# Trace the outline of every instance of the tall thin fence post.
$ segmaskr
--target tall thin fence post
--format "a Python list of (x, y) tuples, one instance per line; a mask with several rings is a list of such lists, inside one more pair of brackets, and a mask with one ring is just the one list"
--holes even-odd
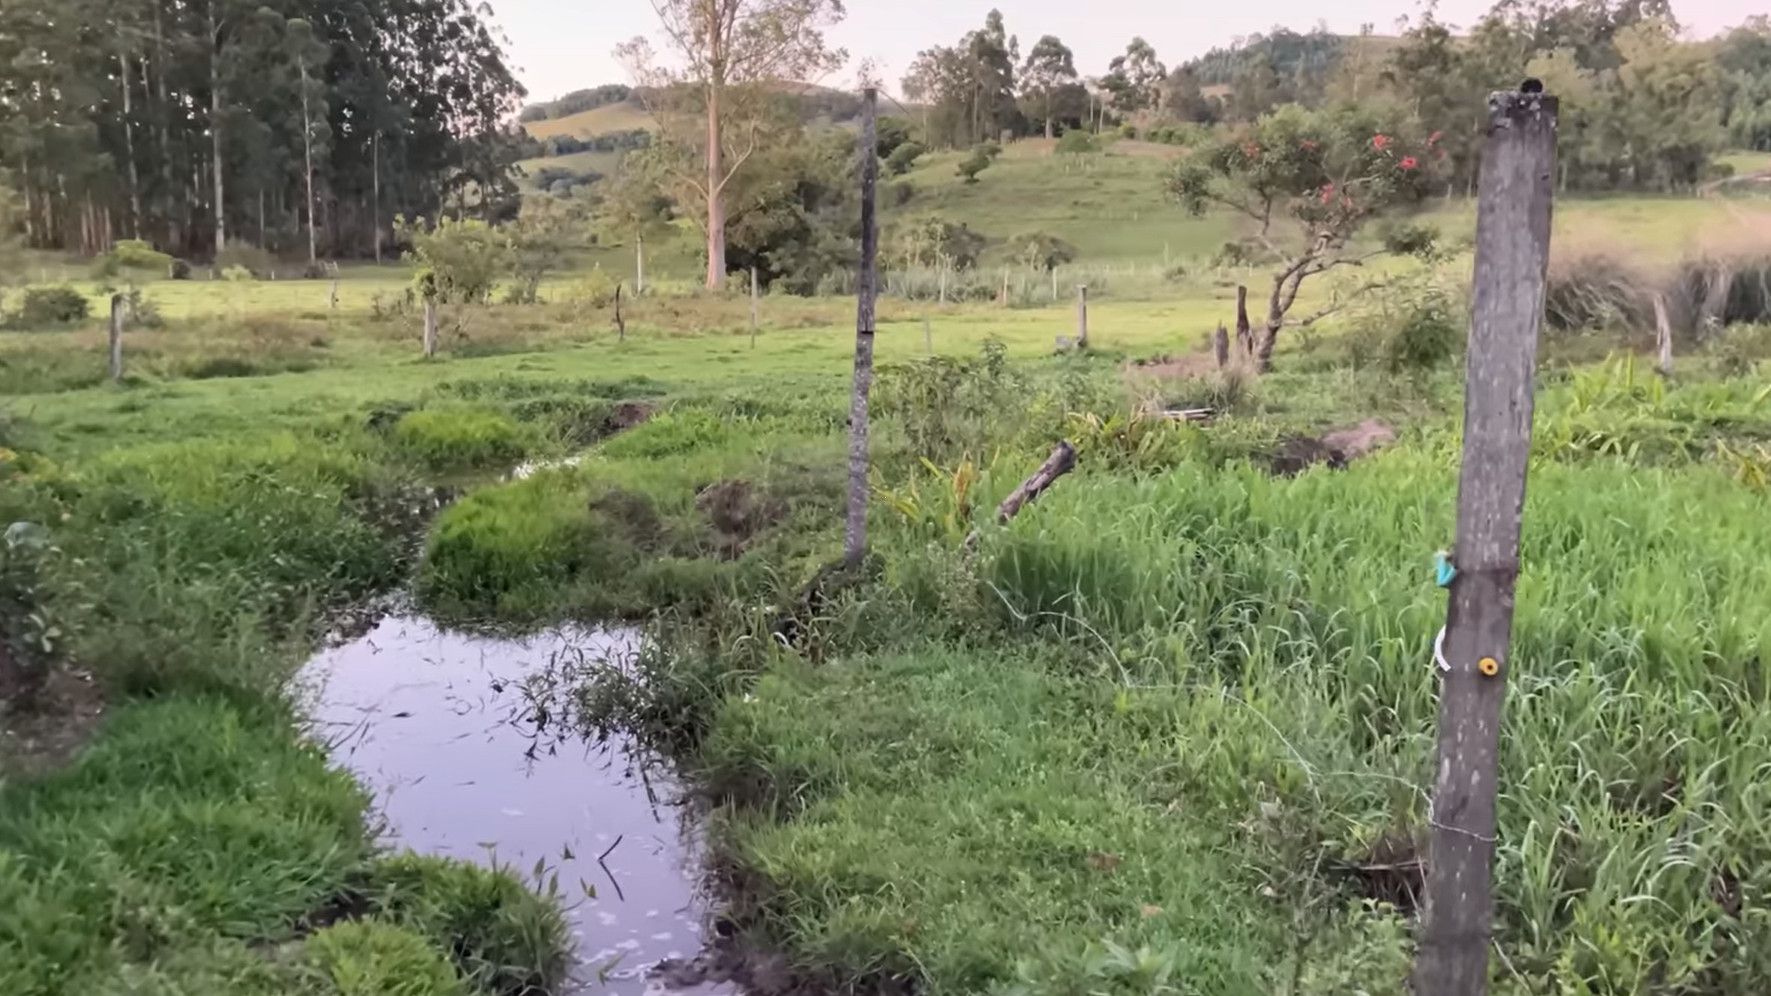
[(438, 335), (436, 305), (434, 300), (428, 298), (424, 301), (423, 316), (423, 337), (422, 342), (423, 356), (428, 359), (435, 356), (438, 346)]
[(947, 303), (947, 294), (948, 272), (947, 264), (944, 260), (941, 264), (939, 272), (939, 286), (938, 297), (939, 303), (943, 305)]
[(1664, 295), (1656, 293), (1652, 302), (1656, 325), (1657, 347), (1657, 370), (1663, 377), (1671, 377), (1674, 372), (1673, 339), (1672, 330)]
[(925, 352), (929, 355), (933, 355), (932, 330), (931, 320), (925, 315), (922, 320), (925, 343)]
[(755, 348), (759, 322), (759, 288), (757, 268), (753, 265), (750, 269), (751, 341), (751, 348)]
[(1059, 299), (1059, 288), (1058, 271), (1055, 266), (1050, 269), (1051, 299), (1055, 304)]
[(1088, 284), (1077, 284), (1077, 337), (1076, 341), (1078, 349), (1085, 349), (1088, 345)]
[(644, 247), (644, 240), (643, 233), (636, 233), (636, 246), (635, 263), (636, 277), (635, 294), (643, 297), (645, 286)]
[(338, 299), (339, 281), (335, 276), (330, 282), (329, 299), (329, 310), (336, 310), (338, 306)]
[(877, 90), (871, 86), (864, 88), (859, 149), (861, 164), (861, 248), (857, 282), (857, 314), (853, 385), (851, 401), (847, 509), (845, 528), (844, 562), (851, 567), (859, 566), (865, 556), (867, 541), (870, 388), (872, 383), (875, 330), (875, 258), (877, 251), (875, 200), (878, 167), (876, 122)]
[(1534, 401), (1533, 380), (1543, 307), (1550, 238), (1558, 101), (1539, 92), (1498, 92), (1490, 95), (1488, 129), (1482, 152), (1455, 553), (1446, 626), (1436, 645), (1434, 667), (1441, 681), (1434, 791), (1429, 817), (1430, 843), (1413, 992), (1436, 996), (1481, 996), (1487, 992), (1496, 827), (1499, 733), (1506, 682)]
[(1237, 287), (1236, 324), (1235, 332), (1238, 349), (1243, 360), (1252, 360), (1255, 350), (1252, 334), (1252, 328), (1247, 309), (1248, 287), (1240, 284)]
[(618, 281), (616, 285), (613, 306), (613, 318), (618, 334), (618, 342), (625, 342), (625, 322), (622, 310), (622, 285)]
[(109, 355), (108, 370), (110, 379), (114, 382), (120, 382), (124, 373), (123, 356), (123, 335), (125, 315), (125, 297), (121, 294), (113, 294), (110, 303), (109, 330)]

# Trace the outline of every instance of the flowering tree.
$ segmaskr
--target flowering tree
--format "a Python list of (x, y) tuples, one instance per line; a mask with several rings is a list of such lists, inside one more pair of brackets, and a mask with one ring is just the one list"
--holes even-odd
[(1327, 316), (1358, 295), (1384, 284), (1383, 276), (1374, 276), (1332, 305), (1302, 318), (1290, 315), (1303, 283), (1311, 277), (1341, 267), (1360, 267), (1373, 258), (1388, 254), (1428, 255), (1434, 251), (1434, 233), (1418, 226), (1392, 226), (1378, 239), (1356, 239), (1370, 221), (1402, 214), (1427, 194), (1434, 165), (1442, 160), (1437, 134), (1417, 138), (1384, 125), (1366, 110), (1311, 111), (1289, 104), (1214, 145), (1194, 150), (1167, 178), (1168, 191), (1188, 210), (1199, 215), (1212, 206), (1226, 207), (1244, 217), (1250, 231), (1239, 247), (1248, 256), (1272, 260), (1276, 266), (1265, 319), (1254, 340), (1254, 358), (1260, 371), (1268, 370), (1279, 331), (1287, 325), (1305, 326)]

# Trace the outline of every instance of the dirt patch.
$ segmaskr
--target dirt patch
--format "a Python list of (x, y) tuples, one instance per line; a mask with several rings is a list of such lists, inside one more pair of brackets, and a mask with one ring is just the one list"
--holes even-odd
[(1136, 361), (1126, 367), (1127, 374), (1143, 378), (1162, 380), (1180, 380), (1201, 378), (1218, 370), (1215, 356), (1209, 351), (1180, 356), (1167, 355)]
[(1274, 476), (1293, 477), (1312, 466), (1325, 465), (1332, 469), (1343, 469), (1352, 461), (1379, 450), (1396, 439), (1395, 429), (1380, 420), (1368, 419), (1355, 426), (1329, 432), (1319, 437), (1298, 436), (1285, 439), (1269, 459), (1269, 470)]
[(646, 422), (656, 413), (656, 407), (649, 403), (637, 401), (624, 401), (615, 405), (605, 423), (607, 433), (612, 434), (628, 430)]
[(29, 708), (14, 702), (6, 689), (0, 689), (0, 775), (29, 777), (46, 773), (68, 763), (89, 740), (105, 714), (104, 692), (89, 671), (69, 667), (53, 668), (35, 693)]
[(620, 488), (614, 488), (590, 500), (591, 509), (601, 513), (620, 526), (624, 536), (637, 547), (649, 550), (657, 547), (664, 534), (664, 524), (650, 497), (645, 494)]
[(719, 537), (724, 552), (731, 556), (737, 556), (755, 536), (784, 517), (787, 508), (781, 502), (759, 493), (750, 482), (739, 479), (718, 482), (703, 488), (696, 495), (696, 507), (705, 514)]
[(1362, 860), (1343, 863), (1334, 870), (1363, 897), (1392, 905), (1404, 915), (1411, 915), (1416, 911), (1424, 885), (1424, 864), (1418, 847), (1411, 835), (1396, 829), (1382, 836)]

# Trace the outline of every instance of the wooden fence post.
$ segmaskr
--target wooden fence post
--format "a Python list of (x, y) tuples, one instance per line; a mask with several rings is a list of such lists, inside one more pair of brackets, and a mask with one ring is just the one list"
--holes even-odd
[(1663, 377), (1670, 377), (1674, 374), (1673, 335), (1664, 295), (1656, 294), (1652, 301), (1656, 324), (1657, 346), (1657, 370)]
[(922, 320), (923, 329), (925, 341), (925, 352), (930, 355), (933, 355), (932, 332), (932, 326), (929, 318), (925, 315)]
[(1228, 332), (1224, 325), (1220, 322), (1213, 335), (1212, 342), (1216, 367), (1221, 370), (1226, 368), (1229, 364), (1229, 339)]
[(1088, 314), (1087, 310), (1088, 292), (1088, 284), (1077, 284), (1077, 335), (1076, 344), (1078, 349), (1086, 349), (1088, 344)]
[(615, 291), (613, 309), (613, 316), (618, 334), (618, 342), (625, 342), (625, 323), (622, 311), (622, 284), (618, 282)]
[(110, 379), (114, 382), (120, 382), (124, 373), (122, 343), (125, 309), (125, 297), (120, 294), (113, 294), (110, 303), (109, 330), (109, 357), (108, 370)]
[(1254, 352), (1254, 345), (1252, 335), (1252, 328), (1247, 309), (1248, 290), (1246, 285), (1238, 284), (1237, 291), (1236, 326), (1235, 332), (1238, 349), (1244, 361), (1252, 359)]
[(339, 281), (335, 276), (331, 281), (329, 295), (329, 310), (336, 310), (338, 306), (338, 297)]
[(435, 356), (438, 346), (438, 334), (436, 308), (436, 302), (428, 297), (424, 302), (423, 319), (423, 356), (428, 359)]
[(1055, 266), (1050, 269), (1051, 299), (1055, 304), (1059, 299), (1059, 285), (1057, 268)]
[(636, 256), (635, 260), (636, 274), (636, 287), (635, 294), (643, 297), (644, 289), (644, 241), (643, 232), (636, 234)]
[(875, 329), (874, 285), (877, 244), (875, 201), (878, 168), (876, 127), (877, 91), (871, 86), (864, 88), (859, 146), (861, 165), (861, 248), (857, 283), (857, 314), (848, 462), (848, 487), (843, 561), (852, 568), (860, 565), (865, 555), (867, 543), (870, 387), (872, 382)]
[(1434, 792), (1429, 818), (1430, 843), (1413, 992), (1438, 996), (1479, 996), (1487, 992), (1491, 937), (1499, 727), (1507, 677), (1519, 540), (1534, 406), (1533, 381), (1543, 307), (1551, 225), (1558, 104), (1540, 92), (1497, 92), (1489, 97), (1489, 121), (1481, 159), (1471, 323), (1468, 340), (1463, 450), (1459, 482), (1456, 543), (1447, 621), (1435, 667), (1441, 682)]
[(751, 348), (755, 348), (759, 321), (759, 289), (757, 268), (753, 265), (750, 269), (751, 325)]

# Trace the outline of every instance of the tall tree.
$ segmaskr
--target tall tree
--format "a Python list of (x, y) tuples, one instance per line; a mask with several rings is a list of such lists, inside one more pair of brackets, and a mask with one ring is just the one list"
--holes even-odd
[(1053, 35), (1044, 35), (1034, 44), (1020, 70), (1020, 87), (1022, 99), (1030, 112), (1038, 119), (1043, 121), (1045, 138), (1054, 138), (1054, 118), (1073, 109), (1074, 96), (1081, 93), (1072, 51)]
[[(847, 56), (827, 46), (823, 32), (845, 15), (841, 0), (652, 0), (666, 41), (682, 66), (661, 65), (646, 40), (637, 38), (617, 49), (638, 82), (647, 88), (667, 147), (700, 154), (701, 174), (691, 180), (705, 202), (706, 287), (723, 287), (726, 271), (726, 190), (757, 148), (758, 129), (767, 112), (769, 91), (785, 84), (808, 80), (834, 70)], [(698, 116), (704, 129), (699, 143), (684, 133), (684, 117)]]
[(1134, 37), (1123, 54), (1114, 58), (1109, 64), (1109, 73), (1101, 82), (1111, 94), (1115, 111), (1122, 115), (1132, 115), (1158, 106), (1161, 95), (1161, 84), (1168, 73), (1152, 46), (1141, 37)]

